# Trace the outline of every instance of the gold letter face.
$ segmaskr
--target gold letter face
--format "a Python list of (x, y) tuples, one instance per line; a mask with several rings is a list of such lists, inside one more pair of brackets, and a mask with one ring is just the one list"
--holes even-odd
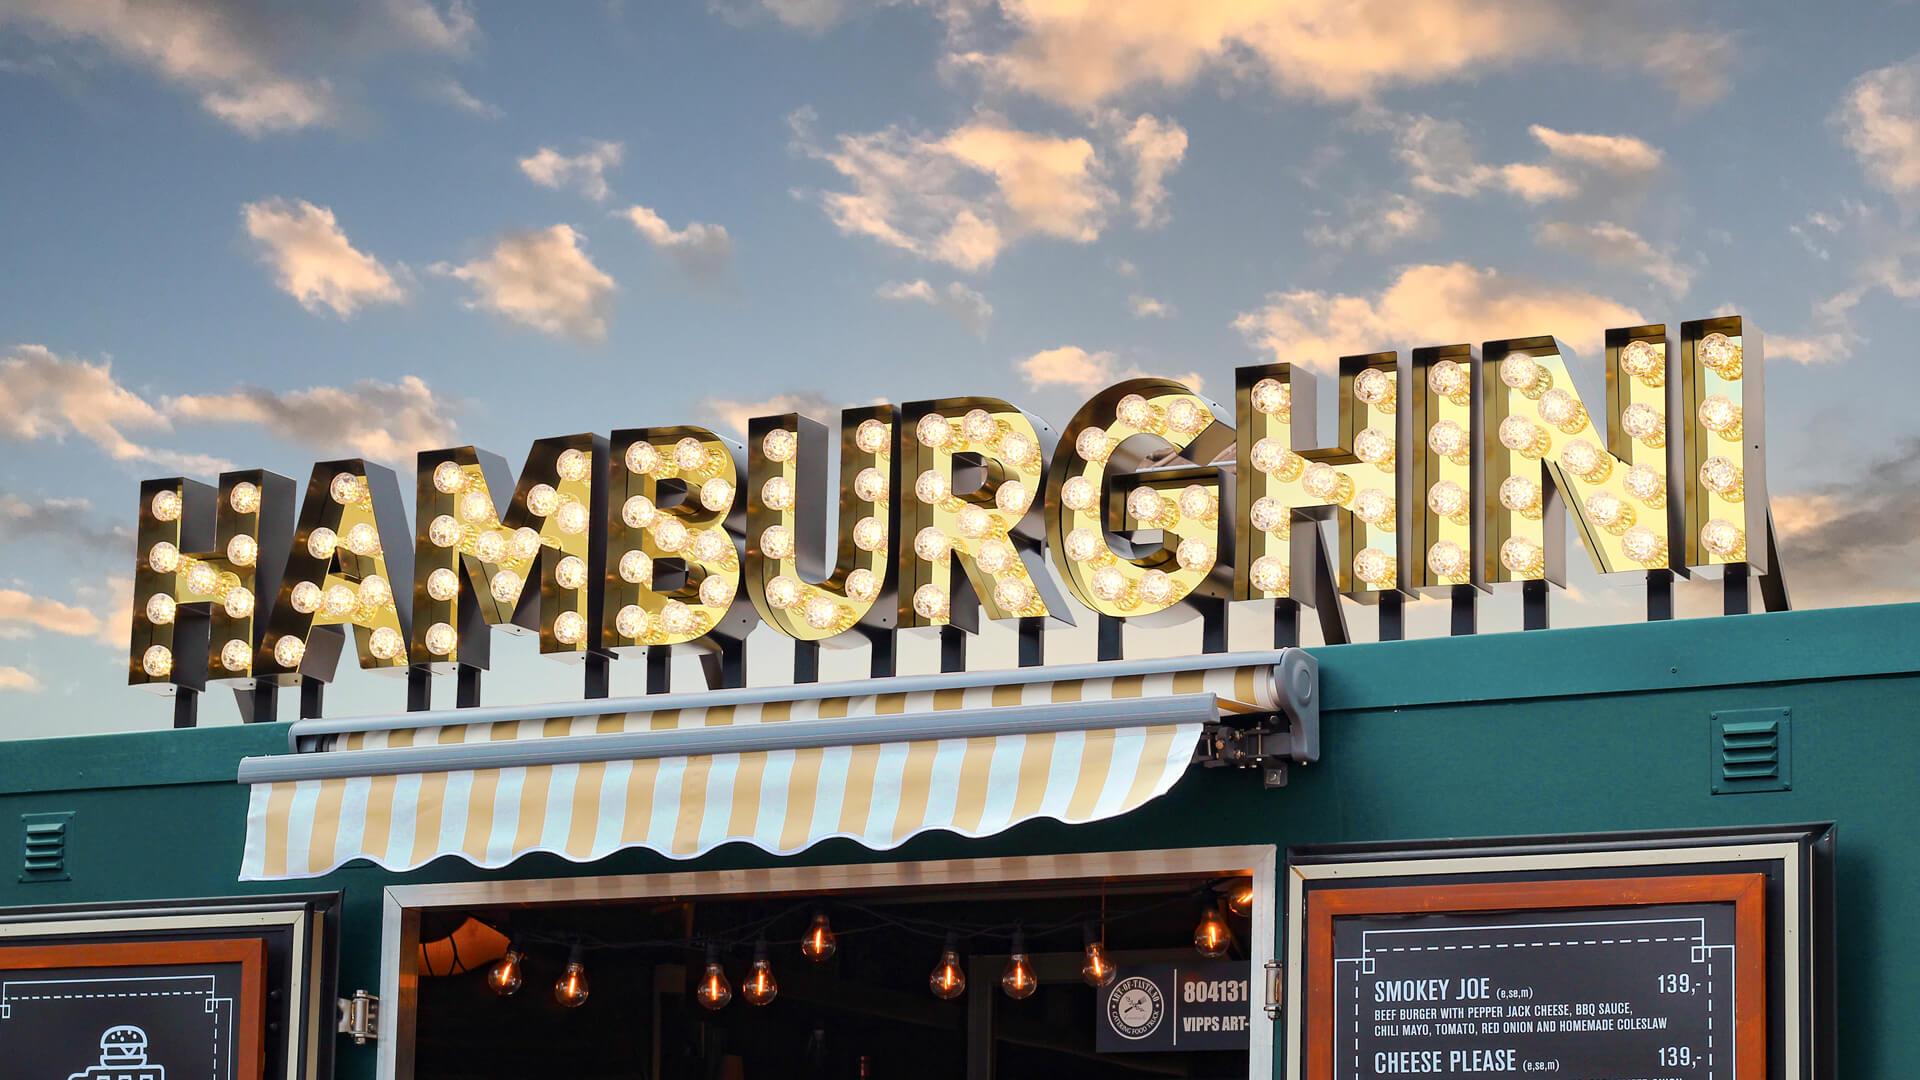
[(1766, 573), (1767, 496), (1760, 426), (1763, 409), (1760, 335), (1747, 329), (1740, 316), (1726, 316), (1682, 325), (1684, 405), (1689, 416), (1686, 557), (1688, 566), (1749, 564)]
[[(991, 619), (1046, 617), (1059, 609), (1040, 559), (1041, 527), (1037, 510), (1046, 473), (1047, 432), (1027, 414), (995, 398), (952, 398), (906, 406), (900, 448), (900, 484), (913, 486), (900, 494), (900, 536), (893, 540), (899, 569), (899, 616), (902, 626), (975, 626), (975, 599)], [(963, 574), (953, 573), (956, 559)]]
[(821, 551), (828, 494), (825, 479), (827, 463), (826, 427), (796, 413), (752, 419), (749, 426), (749, 475), (746, 576), (749, 595), (763, 620), (799, 642), (831, 639), (861, 624), (891, 625), (893, 612), (881, 610), (880, 602), (890, 582), (889, 540), (895, 484), (895, 419), (892, 405), (844, 410), (841, 421), (838, 541), (830, 574)]
[(504, 518), (498, 512), (495, 490), (510, 482), (501, 459), (468, 446), (421, 453), (417, 477), (416, 588), (420, 601), (413, 652), (414, 661), (439, 667), (458, 664), (485, 668), (488, 660), (486, 626), (518, 627), (540, 633), (542, 654), (576, 657), (594, 647), (592, 604), (600, 556), (594, 536), (596, 483), (604, 483), (605, 442), (596, 435), (579, 434), (537, 440), (530, 450)]
[(1607, 350), (1615, 371), (1610, 383), (1608, 428), (1615, 436), (1603, 447), (1587, 407), (1577, 392), (1554, 339), (1545, 337), (1487, 343), (1482, 378), (1487, 405), (1484, 485), (1487, 491), (1486, 572), (1489, 581), (1563, 580), (1564, 523), (1555, 506), (1564, 499), (1597, 568), (1604, 573), (1666, 569), (1670, 565), (1667, 479), (1666, 352), (1663, 327), (1653, 326), (1624, 331), (1618, 347)]
[[(1246, 548), (1238, 595), (1246, 600), (1295, 596), (1292, 566), (1307, 565), (1310, 547), (1294, 558), (1293, 518), (1304, 513), (1335, 517), (1338, 555), (1334, 560), (1340, 592), (1366, 599), (1400, 588), (1400, 491), (1404, 466), (1399, 449), (1400, 394), (1397, 355), (1391, 352), (1341, 358), (1340, 444), (1327, 450), (1299, 446), (1313, 440), (1313, 375), (1285, 363), (1239, 369), (1240, 504)], [(1302, 545), (1318, 543), (1319, 529), (1313, 526), (1297, 538)]]
[(317, 650), (315, 628), (352, 626), (361, 667), (376, 670), (403, 670), (409, 663), (407, 646), (412, 590), (392, 584), (410, 580), (412, 554), (395, 476), (389, 469), (357, 459), (317, 463), (303, 501), (282, 584), (260, 660), (261, 669), (285, 680), (300, 674), (327, 680), (337, 652), (332, 646)]
[(1057, 454), (1049, 496), (1049, 538), (1055, 564), (1077, 599), (1100, 614), (1113, 617), (1142, 616), (1167, 610), (1199, 598), (1223, 598), (1229, 594), (1232, 566), (1222, 556), (1225, 524), (1220, 463), (1233, 448), (1234, 430), (1211, 404), (1176, 381), (1154, 378), (1128, 380), (1102, 391), (1079, 410), (1067, 429), (1068, 442)]
[(216, 493), (196, 482), (177, 477), (143, 484), (138, 533), (140, 554), (135, 579), (130, 683), (203, 687), (207, 681), (241, 683), (253, 678), (265, 624), (277, 592), (291, 518), (292, 480), (264, 470), (223, 473)]
[(737, 640), (750, 630), (752, 607), (739, 591), (742, 570), (737, 539), (746, 519), (739, 493), (741, 448), (699, 427), (658, 427), (615, 431), (610, 447), (617, 463), (611, 472), (602, 639), (613, 649)]

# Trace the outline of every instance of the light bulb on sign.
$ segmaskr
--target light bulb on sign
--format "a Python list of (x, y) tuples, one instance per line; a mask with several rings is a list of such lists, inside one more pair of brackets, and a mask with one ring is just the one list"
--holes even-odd
[(590, 470), (591, 460), (587, 454), (576, 448), (568, 448), (560, 453), (556, 460), (556, 472), (564, 481), (577, 482), (587, 479)]
[(150, 502), (150, 511), (155, 519), (162, 522), (178, 521), (182, 511), (182, 498), (176, 490), (165, 489), (155, 493)]
[(461, 492), (466, 483), (464, 470), (457, 462), (448, 460), (437, 464), (432, 473), (432, 482), (436, 490), (444, 494), (455, 494)]
[(260, 508), (261, 495), (259, 487), (251, 482), (243, 481), (236, 484), (229, 493), (229, 504), (236, 513), (251, 514)]

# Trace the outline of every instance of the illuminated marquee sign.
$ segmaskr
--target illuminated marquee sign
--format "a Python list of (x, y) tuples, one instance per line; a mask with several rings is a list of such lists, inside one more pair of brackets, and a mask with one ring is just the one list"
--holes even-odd
[[(1239, 369), (1229, 407), (1169, 378), (1130, 378), (1091, 397), (1060, 432), (1003, 400), (969, 397), (848, 409), (839, 417), (839, 484), (827, 485), (829, 427), (795, 412), (752, 419), (745, 447), (699, 426), (657, 426), (539, 439), (515, 476), (501, 457), (468, 445), (419, 453), (411, 533), (393, 473), (359, 458), (319, 463), (296, 507), (293, 481), (259, 469), (222, 474), (216, 490), (182, 476), (142, 484), (130, 682), (162, 689), (330, 680), (349, 631), (360, 667), (412, 675), (486, 668), (491, 627), (538, 634), (542, 653), (597, 663), (633, 650), (661, 657), (678, 645), (736, 658), (749, 631), (762, 622), (803, 646), (886, 642), (903, 626), (974, 632), (982, 615), (1033, 629), (1072, 618), (1067, 595), (1104, 621), (1222, 614), (1228, 602), (1262, 600), (1337, 607), (1337, 594), (1382, 607), (1383, 637), (1406, 598), (1439, 594), (1466, 605), (1499, 583), (1563, 584), (1566, 523), (1571, 522), (1600, 573), (1646, 573), (1651, 583), (1702, 566), (1765, 574), (1770, 537), (1762, 453), (1760, 342), (1737, 315), (1685, 323), (1676, 342), (1663, 324), (1607, 331), (1603, 396), (1583, 396), (1555, 338), (1535, 337), (1344, 357), (1337, 363), (1338, 429), (1329, 441), (1315, 433), (1315, 376), (1286, 362)], [(715, 683), (738, 683), (739, 663), (717, 663)], [(838, 489), (837, 537), (827, 537), (829, 492)]]

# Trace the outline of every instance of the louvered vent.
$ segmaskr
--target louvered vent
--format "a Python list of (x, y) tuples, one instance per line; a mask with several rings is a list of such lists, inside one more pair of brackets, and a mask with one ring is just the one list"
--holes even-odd
[(22, 870), (19, 880), (23, 882), (42, 882), (71, 880), (67, 868), (67, 841), (72, 812), (22, 814)]
[(1725, 794), (1791, 790), (1791, 712), (1786, 709), (1758, 709), (1714, 713), (1711, 720), (1712, 793)]

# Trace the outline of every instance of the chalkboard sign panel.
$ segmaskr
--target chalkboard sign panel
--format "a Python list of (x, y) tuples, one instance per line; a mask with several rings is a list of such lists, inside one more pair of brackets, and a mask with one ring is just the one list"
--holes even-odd
[(1311, 892), (1303, 921), (1308, 1026), (1306, 1080), (1360, 1080), (1415, 1076), (1495, 1077), (1520, 1073), (1588, 1080), (1758, 1080), (1767, 1076), (1765, 876), (1756, 872), (1686, 876), (1542, 879), (1465, 884), (1325, 887)]
[(262, 1068), (261, 1028), (264, 999), (265, 946), (258, 938), (33, 946), (0, 948), (0, 1058), (5, 1076), (50, 1080), (259, 1080)]
[(1352, 1028), (1333, 1064), (1336, 1079), (1431, 1074), (1486, 1076), (1526, 1072), (1609, 1080), (1674, 1077), (1726, 1080), (1733, 1075), (1737, 945), (1734, 904), (1723, 902), (1608, 909), (1367, 916), (1334, 920), (1334, 986), (1336, 1028)]

